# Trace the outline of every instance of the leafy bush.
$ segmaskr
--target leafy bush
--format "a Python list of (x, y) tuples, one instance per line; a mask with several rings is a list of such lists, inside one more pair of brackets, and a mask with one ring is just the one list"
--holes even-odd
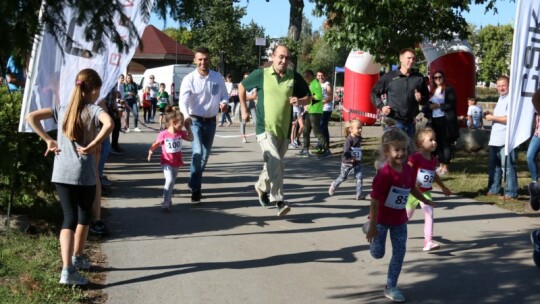
[(14, 212), (23, 212), (30, 215), (40, 214), (41, 219), (50, 212), (43, 214), (44, 208), (50, 207), (49, 202), (57, 202), (52, 193), (53, 187), (50, 181), (52, 169), (53, 158), (50, 154), (47, 158), (43, 156), (46, 147), (43, 141), (34, 133), (21, 133), (17, 132), (22, 102), (22, 94), (18, 92), (10, 94), (4, 85), (0, 89), (0, 152), (2, 156), (0, 160), (0, 212), (5, 213), (12, 195)]

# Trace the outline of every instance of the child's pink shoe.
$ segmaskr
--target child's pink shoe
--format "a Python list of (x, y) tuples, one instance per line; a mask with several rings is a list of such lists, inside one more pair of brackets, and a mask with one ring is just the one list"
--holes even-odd
[(424, 252), (428, 252), (439, 249), (440, 247), (439, 245), (431, 241), (430, 241), (426, 243), (423, 249)]

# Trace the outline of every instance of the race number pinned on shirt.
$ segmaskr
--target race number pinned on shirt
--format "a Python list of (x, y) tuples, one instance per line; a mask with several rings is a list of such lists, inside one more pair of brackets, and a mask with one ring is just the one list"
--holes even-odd
[(176, 153), (181, 151), (182, 141), (183, 140), (179, 137), (175, 137), (177, 138), (166, 138), (165, 141), (165, 145), (166, 153)]
[(431, 188), (434, 180), (435, 172), (431, 170), (423, 169), (419, 169), (417, 175), (417, 184), (422, 188)]
[(357, 147), (351, 147), (351, 153), (355, 160), (360, 161), (362, 157), (362, 153), (361, 148)]
[(392, 186), (388, 194), (387, 198), (385, 202), (385, 206), (390, 208), (397, 209), (404, 209), (406, 205), (409, 193), (410, 193), (410, 188), (402, 188), (394, 186)]

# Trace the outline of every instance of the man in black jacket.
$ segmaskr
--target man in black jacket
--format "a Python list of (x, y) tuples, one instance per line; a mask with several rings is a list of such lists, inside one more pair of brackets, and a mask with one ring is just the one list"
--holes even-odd
[[(390, 118), (394, 119), (397, 123), (396, 127), (404, 131), (412, 138), (415, 132), (415, 119), (419, 112), (419, 105), (426, 105), (429, 101), (429, 90), (421, 74), (412, 69), (415, 58), (414, 49), (405, 49), (400, 52), (400, 69), (384, 74), (372, 89), (371, 96), (372, 103), (380, 110), (382, 114)], [(381, 96), (387, 96), (384, 102)]]

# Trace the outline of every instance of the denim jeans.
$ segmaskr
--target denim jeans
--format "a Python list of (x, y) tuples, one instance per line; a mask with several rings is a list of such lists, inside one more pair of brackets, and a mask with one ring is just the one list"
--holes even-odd
[[(131, 100), (128, 100), (127, 103), (130, 108), (134, 118), (134, 128), (137, 128), (138, 126), (138, 106), (135, 98)], [(127, 126), (129, 129), (129, 121), (130, 111), (129, 111), (126, 113), (127, 117)]]
[(193, 134), (192, 149), (192, 159), (190, 167), (190, 175), (189, 186), (192, 192), (201, 191), (202, 175), (205, 168), (212, 148), (216, 127), (216, 120), (205, 120), (205, 121), (192, 117), (192, 122), (191, 129)]
[(528, 166), (532, 181), (537, 181), (538, 179), (538, 172), (536, 162), (536, 157), (538, 153), (540, 150), (540, 138), (536, 136), (532, 136), (528, 148), (526, 157)]
[(408, 123), (400, 121), (396, 121), (396, 128), (401, 130), (405, 132), (408, 136), (409, 137), (408, 150), (408, 155), (412, 154), (413, 151), (415, 151), (414, 142), (415, 128), (415, 124), (414, 122), (410, 122)]
[(489, 146), (488, 170), (489, 174), (488, 181), (488, 192), (494, 194), (500, 194), (501, 186), (502, 174), (505, 173), (506, 179), (505, 195), (515, 198), (517, 195), (518, 184), (515, 163), (515, 153), (513, 149), (508, 155), (505, 167), (505, 159), (506, 155), (504, 150), (505, 146)]
[(331, 118), (332, 111), (323, 111), (323, 113), (322, 118), (320, 122), (320, 126), (322, 134), (325, 138), (326, 142), (326, 147), (322, 147), (326, 149), (328, 149), (329, 148), (330, 138), (328, 126), (330, 118)]
[(403, 131), (408, 135), (411, 140), (414, 138), (415, 132), (415, 123), (413, 122), (408, 123), (400, 121), (396, 121), (396, 128), (397, 128)]

